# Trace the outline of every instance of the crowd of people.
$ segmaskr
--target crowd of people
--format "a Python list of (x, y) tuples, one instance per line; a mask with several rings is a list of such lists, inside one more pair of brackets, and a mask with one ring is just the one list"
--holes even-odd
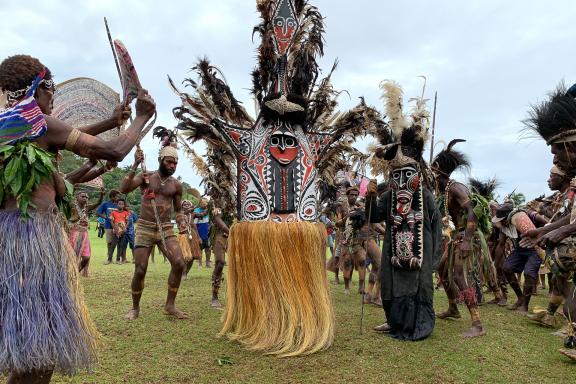
[[(576, 188), (576, 88), (557, 87), (548, 100), (531, 109), (526, 127), (544, 138), (555, 158), (548, 184), (555, 194), (518, 207), (509, 199), (495, 200), (495, 180), (459, 182), (451, 178), (455, 171), (471, 168), (468, 156), (454, 148), (463, 139), (454, 139), (428, 163), (422, 156), (429, 139), (430, 118), (423, 92), (410, 112), (403, 112), (403, 91), (395, 81), (383, 81), (384, 113), (362, 101), (350, 111), (339, 112), (330, 72), (322, 79), (316, 57), (323, 53), (323, 17), (316, 8), (303, 0), (258, 0), (261, 23), (254, 31), (261, 35), (257, 67), (251, 75), (258, 117), (252, 118), (234, 97), (220, 71), (204, 58), (193, 68), (200, 80), (188, 80), (192, 94), (180, 92), (171, 79), (170, 85), (182, 104), (172, 110), (178, 125), (172, 130), (157, 125), (152, 134), (160, 141), (157, 171), (147, 171), (139, 144), (157, 110), (154, 100), (140, 84), (128, 51), (120, 41), (113, 42), (122, 78), (124, 99), (104, 121), (74, 127), (52, 115), (55, 87), (51, 71), (39, 60), (27, 55), (10, 56), (0, 63), (0, 90), (7, 96), (5, 110), (0, 111), (0, 292), (0, 372), (10, 372), (9, 383), (48, 383), (54, 371), (69, 374), (94, 366), (99, 335), (89, 315), (78, 279), (79, 272), (87, 274), (91, 254), (88, 232), (89, 214), (95, 210), (100, 221), (98, 232), (107, 241), (107, 263), (125, 263), (128, 245), (133, 252), (134, 272), (131, 284), (132, 307), (124, 317), (132, 322), (139, 318), (149, 258), (156, 247), (170, 264), (164, 314), (184, 320), (190, 316), (175, 305), (181, 281), (204, 252), (206, 267), (214, 253), (211, 306), (220, 308), (219, 293), (225, 265), (228, 279), (221, 333), (251, 350), (286, 357), (316, 353), (331, 347), (335, 334), (335, 319), (326, 270), (334, 274), (335, 284), (343, 278), (344, 293), (351, 294), (353, 272), (357, 270), (362, 303), (383, 306), (386, 322), (373, 329), (401, 340), (423, 340), (432, 333), (436, 319), (460, 319), (459, 302), (467, 307), (471, 323), (464, 338), (482, 337), (488, 333), (481, 319), (481, 303), (503, 305), (521, 314), (527, 314), (541, 274), (547, 274), (551, 292), (547, 310), (528, 314), (528, 320), (547, 326), (558, 326), (556, 315), (561, 305), (566, 322), (562, 354), (576, 361), (576, 301), (575, 297), (576, 245), (576, 207), (572, 207)], [(114, 168), (135, 148), (134, 162), (119, 188), (92, 205), (80, 187)], [(204, 183), (205, 196), (195, 192), (185, 201), (182, 183), (173, 177), (179, 162), (179, 143)], [(66, 149), (87, 160), (80, 168), (66, 174), (59, 171), (59, 152)], [(141, 194), (140, 212), (132, 212), (121, 195), (139, 189)], [(435, 313), (433, 299), (436, 286), (448, 297), (448, 309)], [(369, 134), (378, 141), (364, 152), (353, 147), (354, 138)], [(207, 151), (199, 156), (189, 144), (204, 139)], [(357, 182), (358, 170), (370, 166), (372, 175)], [(98, 135), (122, 127), (116, 137), (105, 140)], [(509, 304), (509, 287), (516, 297)], [(135, 117), (130, 119), (135, 99)]]

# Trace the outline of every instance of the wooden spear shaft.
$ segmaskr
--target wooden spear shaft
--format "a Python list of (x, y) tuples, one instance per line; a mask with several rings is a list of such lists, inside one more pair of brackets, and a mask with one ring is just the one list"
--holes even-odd
[(435, 92), (435, 95), (433, 112), (432, 131), (431, 138), (430, 159), (429, 164), (432, 164), (434, 151), (435, 131), (436, 114), (437, 106), (437, 92)]

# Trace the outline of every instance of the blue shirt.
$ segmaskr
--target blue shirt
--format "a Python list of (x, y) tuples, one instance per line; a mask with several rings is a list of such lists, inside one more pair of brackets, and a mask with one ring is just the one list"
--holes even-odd
[(131, 213), (128, 218), (127, 225), (126, 234), (129, 235), (129, 236), (134, 235), (134, 225), (137, 220), (138, 220), (139, 216), (133, 211), (131, 211)]
[(112, 202), (113, 201), (106, 201), (99, 206), (96, 212), (99, 214), (105, 215), (106, 217), (104, 225), (105, 230), (106, 229), (111, 229), (113, 228), (111, 222), (109, 218), (112, 211), (117, 209), (117, 204)]
[(195, 210), (194, 208), (194, 213), (198, 214), (199, 213), (206, 212), (206, 215), (203, 216), (199, 218), (198, 217), (194, 219), (194, 221), (196, 225), (199, 236), (202, 240), (204, 240), (208, 239), (210, 227), (209, 220), (209, 218), (207, 210), (200, 208), (196, 208)]

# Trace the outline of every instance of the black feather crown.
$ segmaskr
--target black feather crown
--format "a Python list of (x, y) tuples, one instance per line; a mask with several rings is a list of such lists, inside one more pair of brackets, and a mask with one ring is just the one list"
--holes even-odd
[(159, 139), (162, 147), (169, 146), (177, 147), (177, 138), (175, 130), (170, 130), (162, 126), (158, 126), (153, 129), (153, 136)]
[[(306, 101), (310, 96), (320, 72), (316, 57), (324, 54), (324, 25), (323, 18), (317, 8), (302, 0), (259, 0), (256, 5), (263, 21), (254, 28), (253, 33), (257, 33), (261, 40), (258, 52), (258, 65), (252, 73), (252, 92), (261, 106), (261, 111), (266, 119), (279, 119), (299, 123), (305, 120), (308, 114)], [(284, 26), (289, 22), (292, 29), (288, 45), (281, 48), (275, 43), (275, 29), (277, 25), (279, 14), (283, 17)], [(282, 96), (287, 97), (287, 103), (298, 107), (286, 113), (282, 110), (278, 113), (270, 102)]]
[(556, 89), (549, 94), (549, 99), (539, 104), (532, 105), (529, 113), (529, 117), (523, 121), (525, 126), (525, 131), (535, 134), (545, 140), (548, 145), (560, 142), (576, 141), (576, 83), (568, 90), (563, 82), (558, 85)]
[(499, 182), (494, 178), (483, 181), (473, 178), (469, 178), (469, 184), (472, 191), (479, 194), (487, 199), (492, 199), (494, 192), (499, 185)]
[(467, 156), (461, 152), (453, 149), (454, 145), (460, 142), (464, 142), (467, 140), (459, 139), (455, 139), (450, 142), (446, 148), (436, 155), (432, 163), (432, 168), (434, 171), (438, 171), (448, 177), (457, 169), (470, 168), (470, 163)]

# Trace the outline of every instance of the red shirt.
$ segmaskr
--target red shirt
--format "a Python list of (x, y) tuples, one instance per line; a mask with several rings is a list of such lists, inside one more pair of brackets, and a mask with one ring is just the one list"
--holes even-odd
[(115, 210), (110, 213), (110, 216), (113, 223), (118, 224), (118, 223), (122, 223), (126, 224), (130, 213), (126, 210), (122, 211)]

